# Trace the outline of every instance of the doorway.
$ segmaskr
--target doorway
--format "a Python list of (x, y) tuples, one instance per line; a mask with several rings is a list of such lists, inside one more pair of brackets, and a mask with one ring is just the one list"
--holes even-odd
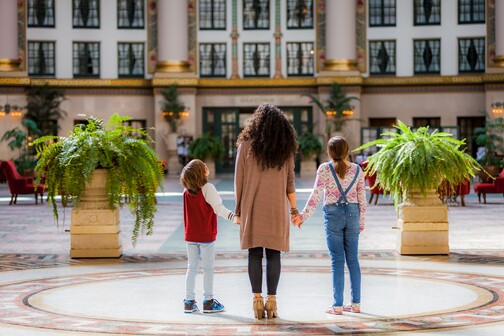
[[(209, 108), (203, 108), (203, 133), (209, 133), (222, 139), (225, 150), (224, 158), (216, 164), (216, 173), (222, 174), (225, 173), (234, 173), (234, 169), (236, 154), (236, 142), (239, 134), (245, 127), (249, 119), (255, 110), (255, 107), (231, 107)], [(287, 118), (293, 125), (298, 135), (311, 130), (313, 125), (312, 107), (279, 107), (285, 114)], [(299, 158), (297, 158), (295, 171), (299, 173)]]

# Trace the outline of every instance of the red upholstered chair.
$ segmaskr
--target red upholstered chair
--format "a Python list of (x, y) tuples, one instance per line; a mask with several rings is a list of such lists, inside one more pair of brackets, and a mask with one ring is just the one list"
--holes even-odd
[(497, 177), (491, 182), (493, 183), (479, 183), (474, 186), (474, 190), (478, 195), (479, 202), (481, 202), (481, 195), (483, 195), (483, 199), (485, 204), (486, 204), (486, 194), (491, 193), (502, 193), (504, 197), (504, 168)]
[(33, 183), (33, 179), (28, 177), (23, 177), (18, 173), (13, 161), (3, 161), (1, 165), (6, 176), (8, 184), (11, 194), (11, 198), (10, 205), (17, 203), (17, 196), (20, 194), (34, 194), (35, 196), (36, 204), (38, 204), (38, 195), (43, 203), (44, 184), (39, 184), (35, 187)]
[[(373, 188), (376, 182), (376, 173), (372, 175), (366, 174), (365, 178), (370, 188), (370, 196), (369, 203), (370, 205), (372, 201), (375, 196), (376, 196), (374, 204), (376, 205), (378, 201), (379, 195), (384, 195), (384, 191), (379, 184), (377, 186)], [(361, 163), (361, 166), (364, 170), (367, 166), (369, 161), (365, 161)]]
[(453, 189), (453, 191), (450, 189), (448, 184), (445, 185), (443, 184), (438, 190), (440, 198), (443, 202), (444, 204), (449, 198), (453, 198), (456, 202), (456, 199), (459, 195), (461, 198), (461, 205), (465, 207), (465, 198), (464, 200), (465, 195), (469, 194), (470, 192), (470, 181), (468, 178), (466, 181), (459, 184)]

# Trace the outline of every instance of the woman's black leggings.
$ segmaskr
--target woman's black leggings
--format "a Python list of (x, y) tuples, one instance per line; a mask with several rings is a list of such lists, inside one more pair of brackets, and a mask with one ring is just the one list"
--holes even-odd
[(248, 260), (248, 271), (253, 293), (262, 293), (262, 276), (263, 270), (262, 261), (264, 253), (266, 249), (266, 267), (267, 289), (267, 295), (276, 295), (278, 285), (281, 271), (280, 251), (261, 247), (256, 247), (248, 250), (249, 251)]

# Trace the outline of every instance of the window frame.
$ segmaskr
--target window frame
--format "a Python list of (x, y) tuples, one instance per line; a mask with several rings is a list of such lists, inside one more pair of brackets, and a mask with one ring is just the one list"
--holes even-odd
[[(431, 22), (420, 23), (417, 21), (417, 17), (418, 17), (417, 13), (419, 6), (422, 6), (425, 0), (414, 0), (413, 3), (413, 18), (414, 26), (428, 26), (441, 25), (441, 20), (442, 16), (441, 9), (441, 0), (432, 0), (438, 2), (438, 4), (433, 6), (437, 6), (439, 9), (439, 21), (430, 23)], [(418, 1), (422, 1), (422, 3), (421, 4), (417, 4)]]
[(482, 0), (483, 2), (483, 19), (479, 21), (475, 20), (474, 19), (474, 1), (478, 1), (476, 0), (469, 0), (471, 3), (470, 7), (471, 9), (470, 15), (471, 17), (470, 21), (461, 21), (461, 6), (462, 8), (461, 0), (457, 0), (457, 9), (458, 9), (457, 13), (458, 23), (459, 25), (472, 24), (482, 24), (486, 23), (486, 1)]
[[(30, 18), (29, 13), (30, 15), (30, 5), (34, 5), (32, 1), (28, 0), (26, 2), (26, 24), (28, 28), (55, 28), (56, 18), (55, 5), (55, 1), (57, 0), (51, 0), (53, 16), (52, 17), (53, 22), (52, 25), (48, 24), (47, 25), (43, 24), (29, 24)], [(37, 9), (35, 5), (32, 10), (36, 13)], [(48, 0), (43, 0), (47, 7), (47, 4)], [(47, 8), (45, 11), (45, 19), (47, 16)], [(38, 5), (41, 2), (37, 2)]]
[(97, 16), (98, 22), (97, 26), (93, 26), (83, 25), (82, 26), (74, 24), (75, 16), (75, 0), (72, 0), (72, 28), (77, 29), (100, 29), (101, 25), (101, 7), (100, 0), (79, 0), (82, 1), (86, 1), (89, 3), (92, 1), (96, 2), (97, 6)]
[(381, 23), (379, 24), (374, 23), (374, 24), (370, 23), (372, 22), (371, 18), (372, 12), (371, 7), (372, 3), (372, 0), (369, 0), (368, 6), (368, 10), (369, 14), (368, 17), (369, 27), (395, 27), (397, 24), (397, 4), (396, 0), (390, 0), (394, 2), (393, 6), (394, 10), (394, 23), (385, 24), (385, 18), (386, 17), (385, 12), (385, 5), (384, 0), (375, 0), (380, 2), (381, 15), (380, 17)]
[[(370, 40), (368, 41), (369, 53), (369, 74), (373, 76), (383, 76), (396, 75), (397, 71), (397, 41), (392, 39), (388, 39), (386, 40)], [(392, 72), (373, 72), (372, 70), (373, 66), (372, 61), (372, 51), (371, 44), (374, 43), (384, 43), (386, 42), (393, 42), (394, 46), (393, 51), (394, 52), (393, 57), (394, 71)]]
[[(243, 77), (252, 78), (267, 78), (271, 77), (271, 46), (270, 42), (252, 42), (248, 43), (243, 43)], [(245, 72), (246, 68), (246, 64), (245, 64), (248, 59), (246, 59), (245, 54), (246, 56), (245, 49), (247, 45), (255, 45), (256, 50), (259, 45), (268, 46), (268, 57), (267, 61), (268, 65), (268, 73), (263, 75), (258, 74), (254, 75), (246, 74)]]
[[(56, 75), (56, 41), (50, 41), (34, 40), (31, 40), (27, 41), (27, 68), (28, 76), (33, 77), (55, 77)], [(54, 73), (30, 73), (30, 64), (31, 64), (30, 60), (34, 58), (30, 58), (30, 44), (34, 44), (32, 43), (38, 43), (39, 45), (39, 49), (45, 43), (54, 45), (53, 46), (53, 53), (52, 57)], [(37, 61), (39, 60), (37, 57)]]
[[(440, 74), (441, 72), (441, 40), (442, 39), (439, 38), (435, 39), (414, 39), (413, 42), (413, 66), (414, 74), (417, 75), (431, 75)], [(416, 69), (416, 54), (417, 56), (416, 47), (416, 42), (420, 42), (421, 41), (429, 42), (436, 41), (439, 43), (439, 54), (437, 55), (439, 62), (439, 71), (434, 71), (418, 72)]]
[[(117, 44), (117, 62), (118, 60), (117, 68), (117, 72), (118, 78), (145, 78), (145, 70), (146, 66), (145, 57), (145, 43), (143, 42), (126, 42), (118, 41)], [(120, 70), (121, 68), (121, 59), (120, 50), (119, 46), (122, 45), (127, 45), (130, 47), (133, 45), (141, 45), (142, 47), (142, 58), (141, 56), (142, 64), (142, 73), (140, 74), (121, 74)]]
[[(143, 18), (142, 22), (142, 26), (135, 27), (130, 24), (129, 26), (120, 26), (120, 10), (119, 6), (121, 1), (124, 1), (122, 0), (117, 0), (117, 29), (125, 29), (140, 30), (145, 29), (146, 14), (145, 9), (145, 0), (141, 0), (142, 5), (141, 9), (142, 13), (142, 18)], [(126, 1), (130, 1), (128, 0), (123, 0)]]
[[(466, 38), (464, 37), (460, 37), (457, 39), (458, 49), (458, 73), (460, 74), (477, 73), (484, 73), (486, 70), (486, 65), (485, 61), (486, 57), (486, 51), (485, 49), (486, 45), (486, 41), (485, 37), (470, 37)], [(482, 54), (478, 54), (478, 59), (481, 59), (483, 64), (483, 69), (475, 70), (461, 70), (461, 57), (465, 57), (466, 56), (462, 55), (461, 44), (460, 44), (462, 40), (482, 40), (482, 49), (483, 47)]]
[(289, 57), (289, 45), (295, 44), (298, 45), (301, 50), (302, 50), (302, 44), (309, 43), (312, 47), (309, 51), (315, 50), (315, 42), (309, 41), (296, 41), (294, 42), (286, 42), (286, 71), (287, 77), (313, 77), (315, 74), (315, 52), (313, 53), (310, 52), (310, 56), (312, 61), (312, 72), (308, 74), (299, 73), (293, 74), (289, 73), (289, 62), (293, 58)]
[(243, 30), (269, 30), (271, 25), (271, 13), (270, 0), (265, 0), (268, 5), (266, 13), (267, 13), (267, 20), (268, 22), (267, 27), (256, 27), (258, 26), (252, 27), (245, 27), (245, 22), (246, 22), (245, 18), (245, 14), (246, 2), (251, 0), (242, 0), (242, 22)]
[(285, 7), (286, 13), (286, 26), (287, 30), (306, 29), (314, 29), (315, 25), (314, 0), (309, 0), (311, 5), (311, 11), (310, 9), (311, 15), (311, 25), (309, 26), (289, 26), (290, 17), (289, 16), (289, 3), (292, 1), (301, 1), (299, 0), (286, 0), (286, 9)]
[[(203, 1), (199, 0), (201, 1), (198, 1), (198, 29), (202, 31), (223, 31), (227, 30), (227, 11), (226, 0), (208, 0), (206, 1), (210, 1), (211, 5), (211, 27), (202, 27), (201, 22), (202, 18), (201, 14), (202, 12), (201, 8), (202, 8)], [(223, 27), (215, 28), (214, 22), (215, 24), (215, 22), (213, 18), (214, 16), (214, 10), (213, 12), (214, 5), (214, 1), (222, 1), (224, 4), (224, 25)]]
[[(228, 54), (227, 56), (228, 51), (227, 44), (226, 42), (213, 42), (215, 43), (207, 42), (203, 42), (205, 43), (201, 43), (198, 45), (199, 63), (198, 61), (199, 67), (199, 77), (202, 78), (227, 78), (227, 64), (228, 66), (227, 59)], [(206, 74), (202, 74), (202, 70), (205, 69), (202, 64), (202, 59), (201, 46), (204, 45), (211, 45), (213, 50), (216, 45), (223, 45), (224, 47), (224, 60), (223, 58), (224, 64), (224, 74), (222, 75), (216, 75), (214, 71), (216, 68), (212, 66), (211, 68), (212, 72), (210, 75)]]
[[(72, 70), (73, 78), (100, 78), (101, 72), (101, 46), (99, 41), (73, 41), (72, 44)], [(98, 54), (98, 74), (85, 74), (77, 73), (77, 74), (74, 72), (75, 68), (75, 63), (76, 59), (74, 53), (74, 49), (76, 44), (84, 44), (86, 45), (95, 44), (98, 46), (97, 50)]]

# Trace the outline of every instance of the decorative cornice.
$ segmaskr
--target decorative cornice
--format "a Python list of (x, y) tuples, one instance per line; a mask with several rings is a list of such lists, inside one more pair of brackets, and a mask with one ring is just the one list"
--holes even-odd
[(451, 86), (497, 84), (504, 83), (504, 73), (487, 73), (476, 75), (444, 76), (381, 77), (341, 76), (270, 78), (246, 78), (232, 79), (181, 77), (172, 77), (168, 78), (158, 77), (151, 79), (62, 79), (15, 77), (0, 77), (0, 87), (25, 86), (35, 86), (46, 85), (65, 88), (150, 88), (165, 87), (173, 84), (185, 88), (277, 88), (302, 87), (307, 88), (311, 87), (328, 86), (335, 82), (343, 86), (356, 86), (369, 87), (392, 86)]
[(0, 58), (0, 71), (3, 72), (8, 72), (19, 71), (19, 64), (20, 66), (19, 60), (15, 59), (12, 59)]

